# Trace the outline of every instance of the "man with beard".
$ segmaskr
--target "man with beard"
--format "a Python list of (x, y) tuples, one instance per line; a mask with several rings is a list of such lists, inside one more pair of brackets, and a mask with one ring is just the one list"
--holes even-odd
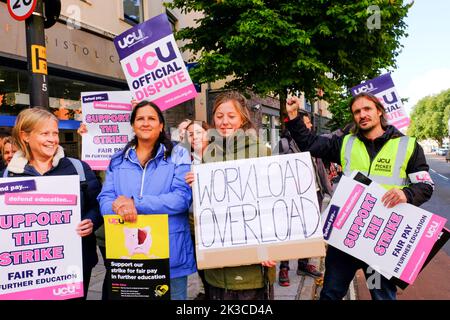
[[(288, 130), (300, 149), (304, 151), (310, 151), (311, 156), (340, 164), (345, 175), (349, 176), (353, 170), (360, 171), (388, 190), (384, 195), (381, 200), (387, 208), (391, 208), (400, 203), (408, 203), (419, 206), (430, 199), (434, 188), (434, 184), (428, 172), (429, 168), (427, 164), (423, 150), (414, 138), (405, 136), (394, 127), (387, 124), (384, 107), (374, 95), (367, 93), (362, 93), (352, 98), (349, 105), (353, 115), (354, 127), (350, 133), (342, 136), (334, 135), (330, 137), (318, 136), (310, 132), (305, 125), (302, 118), (298, 114), (298, 109), (300, 105), (298, 97), (293, 97), (287, 100), (286, 108), (290, 120), (286, 124)], [(372, 272), (367, 264), (329, 245), (325, 261), (325, 270), (324, 285), (320, 295), (320, 300), (339, 300), (345, 296), (357, 270), (362, 268), (367, 279), (378, 279), (381, 281), (367, 281), (372, 299), (377, 300), (396, 300), (396, 288), (395, 284), (376, 272)]]

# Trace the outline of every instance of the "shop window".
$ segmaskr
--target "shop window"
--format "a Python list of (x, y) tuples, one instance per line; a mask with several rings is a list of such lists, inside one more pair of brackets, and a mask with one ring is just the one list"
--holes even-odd
[[(113, 91), (118, 89), (94, 83), (59, 77), (50, 75), (48, 78), (49, 106), (52, 112), (61, 120), (81, 120), (81, 109), (80, 96), (81, 92), (90, 91)], [(26, 71), (4, 67), (0, 67), (0, 115), (6, 115), (15, 116), (23, 109), (29, 107), (29, 92), (28, 85), (29, 77)]]
[(142, 0), (123, 0), (123, 4), (124, 20), (129, 23), (133, 25), (135, 24), (139, 24), (143, 19)]

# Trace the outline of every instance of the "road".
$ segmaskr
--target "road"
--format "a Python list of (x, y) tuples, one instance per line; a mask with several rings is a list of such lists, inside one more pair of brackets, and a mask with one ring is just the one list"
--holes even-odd
[[(426, 154), (427, 160), (430, 167), (430, 174), (435, 184), (435, 189), (430, 200), (422, 205), (421, 208), (446, 218), (447, 222), (446, 227), (450, 229), (450, 163), (446, 163), (445, 157), (432, 154)], [(447, 242), (443, 249), (450, 256), (450, 242)]]

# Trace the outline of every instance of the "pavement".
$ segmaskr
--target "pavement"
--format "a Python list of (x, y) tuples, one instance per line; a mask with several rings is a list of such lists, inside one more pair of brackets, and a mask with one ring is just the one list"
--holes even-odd
[[(413, 285), (411, 285), (404, 290), (398, 289), (398, 300), (450, 300), (450, 281), (448, 281), (448, 273), (450, 269), (450, 257), (441, 249), (430, 263), (421, 272)], [(309, 276), (300, 276), (296, 274), (297, 260), (290, 260), (290, 265), (291, 269), (289, 272), (290, 286), (286, 287), (282, 287), (276, 282), (274, 286), (274, 290), (275, 300), (318, 300), (322, 286), (322, 282)], [(95, 268), (93, 269), (87, 299), (90, 300), (101, 300), (101, 292), (103, 279), (105, 274), (105, 270), (102, 258), (100, 252), (98, 252), (99, 262)], [(363, 273), (360, 269), (357, 273), (344, 300), (371, 300), (367, 287)], [(202, 285), (200, 279), (196, 273), (188, 277), (188, 300), (193, 300), (202, 290)], [(319, 271), (324, 272), (324, 257), (320, 258), (311, 258), (310, 263), (314, 264)], [(279, 270), (277, 265), (277, 276)]]
[[(409, 286), (404, 290), (398, 289), (398, 300), (450, 300), (450, 281), (448, 281), (448, 273), (450, 269), (450, 257), (441, 249), (437, 254), (419, 275), (414, 284)], [(322, 286), (322, 282), (311, 277), (307, 276), (300, 276), (296, 274), (297, 260), (290, 260), (290, 265), (291, 269), (289, 272), (290, 286), (286, 287), (282, 287), (276, 282), (274, 286), (274, 290), (275, 300), (318, 300)], [(365, 280), (363, 272), (360, 269), (357, 273), (344, 300), (371, 300), (369, 292)], [(93, 270), (87, 300), (101, 300), (101, 291), (105, 270), (100, 252), (98, 252), (99, 258), (99, 262)], [(196, 273), (188, 277), (188, 300), (193, 300), (202, 290), (202, 285), (200, 279)], [(320, 258), (311, 258), (310, 263), (314, 264), (319, 271), (324, 272), (324, 257)], [(277, 266), (277, 276), (279, 270)]]
[[(290, 260), (290, 269), (289, 274), (290, 282), (290, 286), (286, 287), (282, 287), (276, 282), (274, 286), (274, 292), (275, 300), (318, 300), (322, 286), (322, 282), (321, 279), (315, 279), (309, 276), (297, 275), (297, 260)], [(101, 294), (103, 279), (105, 274), (105, 270), (102, 258), (100, 252), (98, 252), (99, 258), (99, 262), (92, 272), (90, 284), (87, 299), (90, 300), (101, 300)], [(201, 281), (196, 273), (188, 277), (188, 300), (192, 300), (201, 292), (203, 292)], [(320, 258), (311, 258), (310, 263), (316, 266), (318, 270), (323, 272), (324, 264), (324, 257)], [(348, 300), (355, 300), (356, 296), (353, 285), (352, 285), (346, 298)], [(279, 270), (277, 265), (277, 277)]]

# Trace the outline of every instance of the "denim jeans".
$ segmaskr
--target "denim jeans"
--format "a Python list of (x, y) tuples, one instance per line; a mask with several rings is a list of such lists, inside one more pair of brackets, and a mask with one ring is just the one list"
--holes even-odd
[(368, 265), (355, 257), (349, 255), (342, 251), (331, 246), (328, 246), (327, 253), (325, 259), (325, 267), (324, 284), (320, 296), (320, 300), (341, 300), (346, 294), (351, 282), (355, 275), (357, 270), (362, 268), (365, 274), (366, 279), (375, 279), (374, 283), (369, 282), (369, 290), (373, 300), (396, 300), (396, 286), (387, 279), (375, 271), (370, 272)]
[(181, 276), (183, 277), (171, 278), (170, 280), (170, 284), (171, 300), (187, 300), (187, 292), (188, 276)]

